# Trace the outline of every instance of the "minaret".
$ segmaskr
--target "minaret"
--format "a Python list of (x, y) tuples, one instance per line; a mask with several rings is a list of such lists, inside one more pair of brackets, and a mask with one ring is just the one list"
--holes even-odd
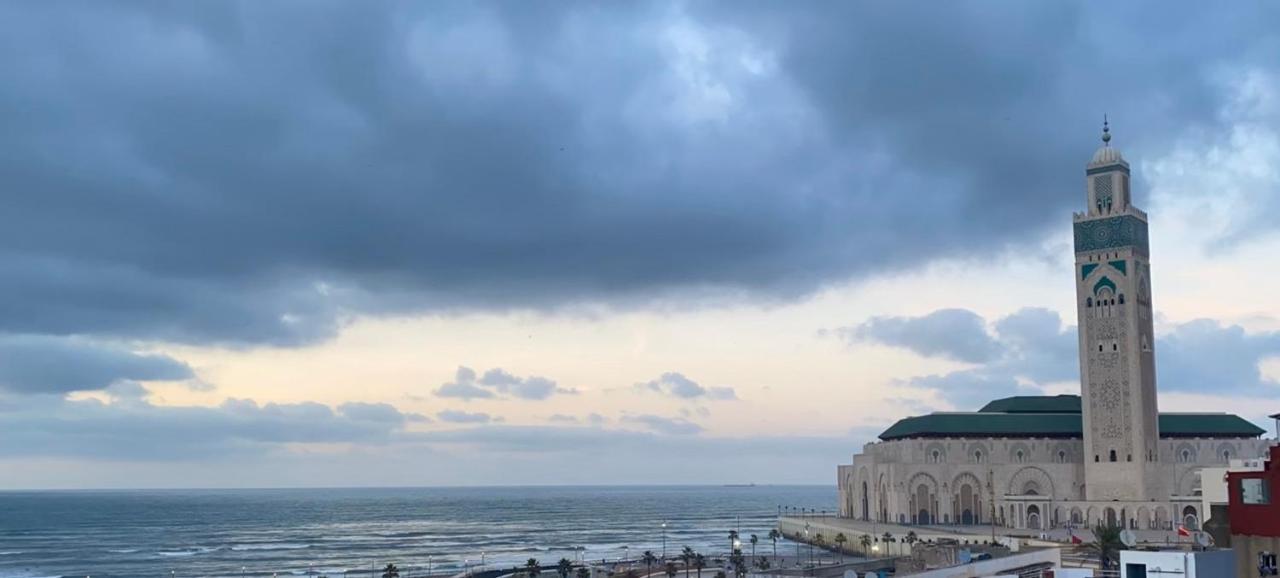
[(1085, 459), (1085, 500), (1143, 500), (1159, 497), (1165, 482), (1158, 472), (1158, 420), (1154, 366), (1152, 310), (1147, 215), (1132, 205), (1129, 166), (1117, 149), (1110, 147), (1109, 124), (1104, 121), (1102, 144), (1086, 168), (1087, 212), (1074, 214), (1075, 273), (1077, 300)]

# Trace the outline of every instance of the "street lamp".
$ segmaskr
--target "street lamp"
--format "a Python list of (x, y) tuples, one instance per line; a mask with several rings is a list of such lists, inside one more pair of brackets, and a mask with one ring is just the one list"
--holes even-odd
[(662, 558), (665, 562), (666, 554), (666, 534), (667, 522), (665, 521), (661, 524), (662, 530)]
[(432, 556), (428, 555), (427, 561), (428, 565), (428, 576), (432, 576)]

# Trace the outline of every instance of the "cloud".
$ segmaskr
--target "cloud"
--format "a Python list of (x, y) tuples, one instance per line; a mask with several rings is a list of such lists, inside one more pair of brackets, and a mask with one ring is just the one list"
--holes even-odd
[(999, 345), (987, 332), (984, 320), (973, 312), (963, 309), (942, 309), (920, 317), (875, 317), (855, 327), (840, 328), (837, 332), (841, 337), (851, 341), (869, 341), (905, 348), (924, 356), (939, 356), (961, 361), (977, 363), (988, 361), (1000, 353)]
[(31, 335), (0, 335), (0, 389), (23, 394), (62, 394), (74, 391), (101, 390), (120, 380), (147, 381), (180, 381), (194, 378), (194, 373), (186, 364), (165, 355), (137, 353), (117, 346), (81, 339)]
[(499, 368), (490, 369), (477, 379), (476, 371), (462, 365), (456, 371), (454, 381), (445, 383), (434, 391), (437, 397), (456, 398), (465, 400), (510, 397), (527, 400), (544, 400), (554, 395), (575, 395), (580, 392), (575, 388), (561, 388), (553, 381), (543, 377), (533, 376), (522, 378), (511, 374)]
[(628, 415), (623, 417), (624, 422), (641, 425), (652, 431), (668, 435), (691, 435), (698, 434), (704, 431), (704, 427), (683, 418), (671, 418), (648, 414)]
[(484, 423), (489, 423), (503, 420), (487, 413), (479, 412), (468, 412), (456, 410), (442, 410), (435, 415), (440, 421), (450, 423), (465, 423), (469, 424)]
[(705, 387), (677, 372), (666, 372), (656, 379), (647, 382), (634, 384), (634, 388), (638, 391), (646, 391), (657, 392), (669, 396), (687, 400), (698, 399), (723, 400), (737, 400), (736, 391), (730, 387)]
[(110, 404), (93, 399), (69, 400), (47, 397), (32, 398), (0, 408), (0, 428), (9, 433), (0, 440), (0, 456), (67, 456), (91, 460), (157, 460), (180, 461), (233, 456), (249, 456), (284, 451), (293, 444), (338, 444), (387, 445), (403, 434), (405, 423), (417, 419), (388, 405), (350, 402), (336, 408), (313, 402), (260, 404), (252, 400), (229, 398), (216, 407), (154, 405), (144, 400), (147, 391), (139, 385), (126, 382), (109, 387)]
[(1216, 320), (1200, 319), (1175, 326), (1165, 334), (1157, 336), (1155, 349), (1158, 385), (1162, 390), (1196, 392), (1212, 391), (1218, 394), (1275, 398), (1280, 396), (1280, 383), (1263, 375), (1259, 363), (1269, 358), (1280, 357), (1280, 332), (1266, 332), (1248, 333), (1239, 325), (1224, 325)]
[[(1078, 189), (1081, 164), (1094, 147), (1100, 111), (1112, 112), (1118, 144), (1138, 160), (1183, 137), (1211, 144), (1237, 91), (1216, 80), (1232, 70), (1274, 74), (1276, 5), (1262, 3), (1228, 13), (1203, 3), (1165, 11), (1162, 4), (1139, 1), (1100, 21), (1084, 5), (1027, 3), (999, 13), (960, 4), (922, 12), (897, 5), (835, 4), (802, 12), (767, 3), (636, 4), (603, 10), (567, 4), (546, 10), (469, 5), (442, 12), (426, 5), (312, 6), (301, 23), (295, 4), (195, 5), (13, 3), (0, 8), (0, 67), (9, 72), (1, 99), (0, 171), (7, 181), (0, 223), (0, 332), (121, 338), (203, 344), (300, 345), (331, 337), (355, 316), (606, 305), (631, 309), (725, 294), (767, 301), (794, 299), (836, 282), (917, 267), (938, 258), (992, 253), (1041, 236), (1080, 201), (1060, 191)], [(1132, 19), (1146, 23), (1141, 31), (1114, 25)]]
[[(905, 380), (907, 385), (934, 391), (955, 405), (969, 408), (1003, 396), (1042, 393), (1044, 386), (1067, 381), (1079, 383), (1078, 336), (1076, 327), (1064, 324), (1057, 313), (1044, 308), (1025, 308), (992, 323), (993, 331), (977, 336), (960, 331), (942, 334), (939, 340), (930, 335), (922, 341), (901, 338), (902, 331), (858, 333), (858, 337), (908, 349), (925, 356), (957, 358), (955, 352), (971, 341), (982, 341), (999, 353), (969, 368), (941, 374), (915, 376)], [(1171, 326), (1171, 330), (1156, 336), (1157, 385), (1163, 392), (1202, 392), (1208, 389), (1228, 395), (1280, 396), (1280, 384), (1262, 374), (1260, 365), (1265, 359), (1280, 356), (1280, 332), (1248, 333), (1238, 325), (1225, 326), (1214, 320), (1201, 319)], [(891, 324), (898, 327), (919, 325), (937, 317), (937, 312), (918, 318), (891, 318)], [(966, 311), (964, 317), (972, 316), (979, 328), (987, 327), (985, 321), (974, 313)], [(864, 322), (855, 332), (868, 325)]]

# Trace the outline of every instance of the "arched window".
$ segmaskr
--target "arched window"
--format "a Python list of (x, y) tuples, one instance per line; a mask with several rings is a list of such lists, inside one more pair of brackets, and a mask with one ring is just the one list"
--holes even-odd
[(1101, 352), (1104, 350), (1103, 347), (1104, 346), (1100, 343), (1098, 346), (1098, 351)]
[(1116, 452), (1113, 448), (1109, 453), (1109, 461), (1112, 462), (1116, 462), (1117, 460), (1117, 454)]
[(981, 450), (976, 450), (973, 455), (975, 463), (982, 463), (983, 455)]
[(1222, 454), (1223, 459), (1224, 463), (1230, 461), (1230, 450), (1224, 450)]
[(1095, 463), (1099, 462), (1100, 460), (1099, 456), (1095, 454)]
[(931, 456), (933, 463), (941, 463), (941, 453), (937, 450), (933, 450)]
[(1125, 304), (1125, 301), (1124, 294), (1119, 294), (1118, 296), (1118, 300), (1119, 304)]
[(1086, 307), (1089, 308), (1093, 307), (1093, 301), (1091, 297), (1086, 298)]
[(1189, 463), (1191, 460), (1191, 452), (1187, 449), (1183, 449), (1180, 454), (1180, 462), (1185, 463)]
[(1021, 450), (1016, 451), (1015, 460), (1018, 463), (1023, 463), (1024, 461), (1024, 452)]
[(1113, 351), (1118, 351), (1118, 344), (1114, 342), (1112, 343), (1113, 347)]
[(1066, 461), (1066, 452), (1062, 450), (1061, 449), (1058, 453), (1058, 462), (1061, 463), (1065, 463)]
[(1128, 462), (1132, 462), (1132, 454), (1127, 454), (1127, 458), (1126, 461)]

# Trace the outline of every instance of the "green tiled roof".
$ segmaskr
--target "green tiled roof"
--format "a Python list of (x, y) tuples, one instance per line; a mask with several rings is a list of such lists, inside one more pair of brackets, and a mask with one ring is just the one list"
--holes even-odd
[(993, 400), (979, 410), (980, 412), (1019, 413), (1081, 413), (1081, 398), (1077, 395), (1058, 395), (1056, 396), (1017, 396)]
[[(936, 413), (899, 420), (879, 436), (881, 440), (939, 437), (1019, 437), (1082, 438), (1082, 419), (1079, 396), (1061, 395), (1057, 396), (1027, 396), (1007, 398), (991, 401), (978, 412), (968, 413)], [(1251, 438), (1263, 435), (1266, 431), (1237, 415), (1221, 413), (1172, 413), (1160, 415), (1158, 425), (1162, 438), (1197, 437), (1222, 437)]]

